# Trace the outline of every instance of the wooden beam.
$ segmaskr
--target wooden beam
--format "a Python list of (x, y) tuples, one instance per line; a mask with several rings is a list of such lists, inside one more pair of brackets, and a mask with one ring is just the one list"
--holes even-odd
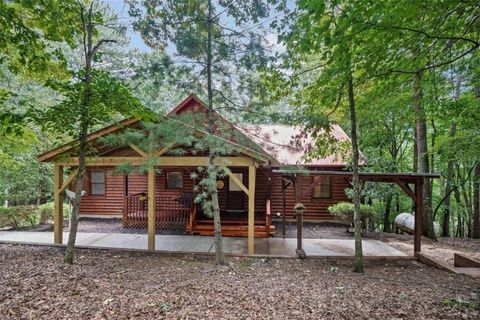
[(147, 153), (142, 150), (142, 149), (137, 146), (133, 144), (129, 144), (130, 148), (131, 148), (141, 156), (145, 158), (148, 158), (149, 157)]
[(286, 238), (286, 189), (288, 186), (285, 182), (287, 181), (286, 180), (282, 178), (281, 181), (282, 202), (282, 237), (285, 238)]
[(254, 233), (255, 211), (255, 199), (256, 167), (252, 164), (249, 168), (249, 178), (248, 182), (249, 186), (248, 193), (248, 247), (248, 254), (254, 254)]
[(394, 179), (394, 180), (405, 193), (414, 201), (416, 201), (416, 197), (415, 193), (411, 188), (408, 183), (401, 181), (397, 179)]
[[(135, 166), (145, 164), (146, 159), (142, 157), (97, 157), (99, 158), (90, 157), (86, 159), (87, 166), (116, 166), (127, 163)], [(159, 166), (173, 166), (177, 167), (182, 166), (208, 166), (208, 157), (158, 157), (156, 165)], [(217, 157), (215, 160), (215, 165), (219, 166), (236, 167), (244, 167), (255, 166), (255, 162), (253, 159), (246, 157)], [(55, 164), (66, 166), (78, 166), (78, 158), (74, 157), (67, 160), (58, 162)]]
[(74, 169), (70, 174), (67, 179), (57, 191), (58, 193), (62, 193), (73, 181), (77, 175), (78, 174), (78, 170), (76, 169)]
[[(126, 119), (120, 122), (104, 128), (92, 133), (88, 135), (87, 140), (89, 142), (100, 137), (114, 132), (124, 128), (135, 123), (140, 120), (132, 118), (130, 119)], [(42, 154), (38, 156), (38, 160), (42, 162), (46, 162), (56, 156), (73, 148), (77, 146), (80, 141), (77, 139), (47, 152)]]
[(428, 256), (423, 253), (419, 252), (415, 252), (415, 256), (418, 260), (419, 261), (427, 265), (429, 265), (445, 271), (447, 271), (454, 274), (460, 274), (460, 272), (454, 268), (451, 267), (445, 263)]
[(59, 191), (62, 185), (63, 179), (63, 166), (59, 165), (55, 165), (54, 168), (54, 244), (63, 244), (63, 195)]
[(156, 206), (155, 191), (155, 180), (156, 172), (155, 167), (151, 166), (148, 171), (148, 250), (155, 251), (155, 242), (156, 220), (155, 222), (156, 216), (156, 211), (155, 204)]
[(175, 143), (166, 144), (168, 145), (164, 146), (155, 152), (154, 152), (153, 156), (155, 157), (159, 157), (166, 153), (169, 150), (173, 147), (174, 147), (176, 143), (174, 142)]
[(480, 268), (480, 260), (476, 259), (473, 257), (468, 256), (462, 253), (459, 253), (455, 252), (454, 255), (454, 267), (475, 268)]
[[(303, 249), (303, 215), (301, 214), (297, 214), (297, 247), (296, 251), (299, 258), (304, 258), (306, 257), (305, 253)], [(293, 182), (294, 183), (295, 197), (295, 204), (301, 203), (302, 198), (301, 185), (301, 176), (297, 176)]]
[(247, 189), (244, 185), (233, 173), (229, 171), (227, 173), (232, 180), (242, 189), (247, 196), (249, 195), (249, 189)]

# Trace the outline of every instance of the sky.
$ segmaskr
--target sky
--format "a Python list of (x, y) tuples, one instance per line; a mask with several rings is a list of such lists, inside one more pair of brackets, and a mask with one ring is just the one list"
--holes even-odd
[[(109, 5), (118, 15), (121, 22), (126, 24), (128, 28), (127, 34), (130, 40), (129, 48), (133, 49), (137, 49), (141, 52), (150, 52), (153, 50), (147, 46), (144, 42), (139, 34), (133, 30), (132, 24), (133, 18), (130, 17), (128, 13), (128, 6), (124, 0), (103, 0), (103, 2)], [(266, 40), (269, 46), (271, 46), (274, 52), (280, 52), (284, 50), (283, 46), (277, 43), (277, 35), (273, 33), (269, 33), (266, 37)], [(171, 54), (175, 52), (173, 48), (167, 48), (167, 53)], [(289, 3), (288, 7), (292, 8), (294, 5), (294, 1), (292, 0), (287, 2)], [(228, 20), (227, 23), (228, 26)]]
[(130, 39), (130, 43), (129, 47), (133, 49), (137, 49), (141, 52), (150, 52), (151, 50), (144, 42), (139, 34), (133, 30), (132, 24), (130, 23), (133, 19), (129, 16), (128, 11), (128, 5), (122, 0), (103, 0), (103, 2), (109, 5), (118, 15), (121, 22), (127, 24), (128, 28), (127, 34)]

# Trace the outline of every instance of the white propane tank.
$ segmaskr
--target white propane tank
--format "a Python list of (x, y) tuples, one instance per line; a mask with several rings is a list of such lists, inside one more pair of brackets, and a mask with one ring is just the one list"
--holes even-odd
[(401, 230), (410, 234), (413, 234), (415, 224), (414, 215), (410, 213), (400, 213), (395, 219), (395, 227), (400, 230)]
[[(415, 219), (414, 214), (410, 213), (400, 213), (395, 219), (395, 225), (396, 229), (400, 230), (407, 233), (412, 234), (414, 233), (415, 223)], [(435, 235), (439, 236), (440, 234), (440, 227), (439, 223), (435, 221), (434, 224), (434, 231)]]

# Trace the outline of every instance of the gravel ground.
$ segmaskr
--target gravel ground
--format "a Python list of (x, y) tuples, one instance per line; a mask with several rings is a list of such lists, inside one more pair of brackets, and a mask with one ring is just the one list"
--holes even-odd
[(211, 256), (164, 255), (140, 253), (124, 253), (96, 250), (77, 250), (77, 261), (72, 267), (61, 262), (63, 249), (20, 245), (0, 245), (0, 319), (228, 319), (479, 319), (480, 281), (466, 276), (450, 274), (413, 261), (391, 262), (367, 262), (365, 275), (353, 273), (351, 262), (320, 259), (303, 260), (287, 259), (229, 258), (229, 266), (214, 267)]

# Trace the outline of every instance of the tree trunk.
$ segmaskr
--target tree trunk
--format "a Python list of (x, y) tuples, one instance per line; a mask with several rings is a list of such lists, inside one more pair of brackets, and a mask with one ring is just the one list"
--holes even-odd
[[(462, 218), (462, 213), (463, 211), (461, 199), (459, 188), (454, 188), (454, 193), (457, 209), (457, 226), (456, 237), (463, 237)], [(458, 186), (460, 182), (460, 181), (457, 176), (456, 183)]]
[(460, 165), (457, 165), (457, 172), (458, 178), (460, 182), (460, 189), (463, 200), (463, 205), (465, 209), (466, 215), (463, 220), (467, 226), (466, 231), (467, 231), (465, 235), (468, 237), (471, 234), (472, 228), (473, 206), (471, 196), (472, 192), (471, 191), (471, 186), (470, 182), (472, 178), (470, 177), (470, 173), (464, 174)]
[[(472, 238), (479, 239), (480, 237), (480, 161), (477, 161), (475, 168), (474, 179), (473, 196), (473, 200), (472, 233)], [(480, 104), (480, 85), (477, 83), (474, 87), (475, 95), (476, 99)]]
[(75, 197), (72, 209), (70, 223), (71, 221), (69, 236), (66, 250), (64, 258), (64, 263), (72, 264), (74, 260), (74, 250), (78, 226), (78, 218), (81, 201), (81, 195), (83, 187), (83, 180), (86, 165), (85, 160), (87, 144), (87, 139), (89, 123), (89, 114), (90, 100), (92, 92), (91, 85), (93, 50), (93, 26), (92, 22), (93, 10), (93, 3), (92, 1), (87, 14), (87, 22), (83, 19), (84, 10), (83, 6), (82, 9), (83, 32), (86, 36), (86, 42), (84, 46), (85, 65), (84, 69), (85, 75), (83, 82), (84, 82), (84, 90), (80, 123), (79, 142), (79, 159), (78, 172), (75, 185)]
[(472, 226), (472, 238), (480, 239), (480, 162), (477, 162), (474, 173), (473, 198), (473, 205)]
[[(422, 72), (417, 72), (413, 78), (413, 98), (415, 110), (416, 126), (416, 131), (417, 161), (417, 173), (429, 173), (429, 168), (428, 146), (427, 137), (427, 124), (425, 112), (422, 103), (423, 94), (421, 84), (421, 80), (423, 75)], [(435, 235), (433, 225), (432, 198), (432, 190), (430, 182), (426, 181), (423, 185), (424, 186), (423, 195), (424, 193), (423, 205), (424, 207), (422, 221), (423, 231), (423, 235), (435, 240)]]
[[(449, 157), (447, 168), (447, 178), (445, 191), (446, 197), (444, 201), (443, 221), (442, 230), (442, 236), (446, 237), (450, 237), (450, 226), (451, 204), (451, 194), (453, 186), (452, 182), (454, 178), (454, 159)], [(456, 132), (456, 124), (452, 123), (450, 130), (450, 137), (454, 137)]]
[(390, 227), (390, 219), (392, 204), (392, 198), (393, 198), (391, 193), (390, 193), (387, 195), (386, 204), (384, 215), (384, 219), (383, 224), (384, 222), (383, 231), (384, 232), (388, 233), (391, 232)]
[[(212, 47), (213, 37), (212, 33), (213, 15), (213, 9), (211, 0), (208, 0), (208, 19), (207, 62), (207, 80), (208, 102), (208, 131), (210, 135), (214, 135), (214, 126), (213, 101), (212, 78)], [(221, 232), (221, 221), (217, 187), (215, 183), (212, 191), (210, 190), (211, 201), (212, 201), (214, 225), (215, 251), (216, 255), (216, 264), (221, 265), (225, 265), (226, 263)], [(215, 154), (209, 147), (209, 163), (208, 161), (209, 169), (209, 179), (217, 179), (217, 171), (214, 162)]]
[(362, 241), (361, 237), (362, 227), (362, 222), (360, 210), (360, 192), (359, 165), (359, 154), (357, 138), (357, 130), (356, 117), (355, 104), (352, 75), (349, 73), (348, 86), (349, 108), (350, 112), (351, 126), (352, 154), (352, 163), (353, 175), (352, 179), (354, 210), (354, 224), (355, 246), (355, 259), (354, 272), (364, 273), (363, 254)]

